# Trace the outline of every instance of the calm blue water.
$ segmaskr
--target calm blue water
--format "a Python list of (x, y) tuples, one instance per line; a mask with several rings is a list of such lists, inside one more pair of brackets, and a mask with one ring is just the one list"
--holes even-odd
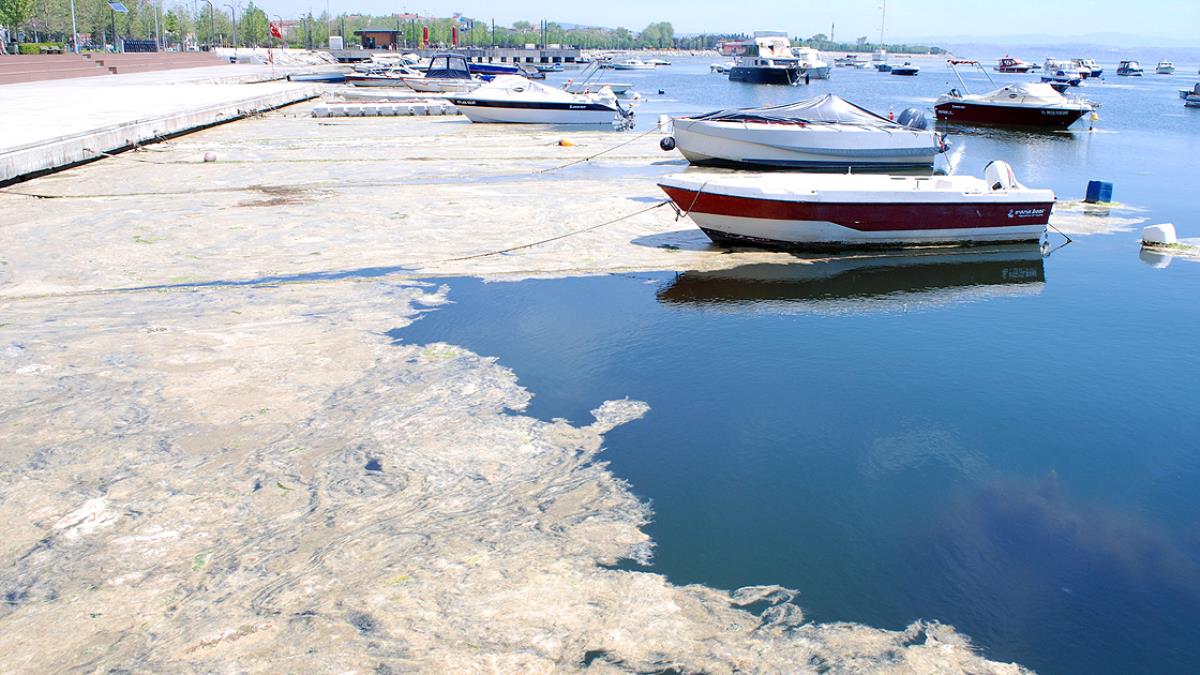
[[(500, 358), (535, 395), (529, 414), (584, 423), (600, 401), (628, 396), (651, 404), (647, 417), (609, 433), (605, 458), (655, 510), (649, 532), (658, 544), (652, 569), (679, 583), (697, 582), (724, 588), (771, 582), (796, 587), (809, 617), (898, 628), (917, 618), (940, 619), (971, 635), (989, 656), (1063, 673), (1190, 672), (1200, 660), (1200, 347), (1200, 264), (1179, 260), (1157, 269), (1139, 260), (1136, 232), (1080, 238), (1043, 260), (1036, 250), (1009, 247), (933, 254), (835, 258), (810, 265), (747, 266), (720, 273), (665, 273), (509, 283), (448, 279), (453, 302), (394, 335), (404, 342), (446, 341)], [(1103, 105), (1098, 133), (1036, 135), (1008, 132), (954, 134), (961, 170), (977, 174), (993, 157), (1010, 160), (1023, 182), (1077, 198), (1090, 177), (1115, 181), (1117, 200), (1143, 209), (1150, 222), (1174, 221), (1186, 235), (1200, 234), (1193, 207), (1200, 111), (1184, 110), (1174, 90), (1191, 79), (1148, 76), (1137, 82), (1114, 78), (1083, 90)], [(650, 96), (642, 115), (782, 102), (829, 90), (878, 110), (928, 104), (945, 87), (950, 74), (932, 67), (913, 79), (839, 68), (831, 81), (790, 89), (734, 84), (707, 73), (707, 60), (646, 74), (614, 74), (667, 92)]]

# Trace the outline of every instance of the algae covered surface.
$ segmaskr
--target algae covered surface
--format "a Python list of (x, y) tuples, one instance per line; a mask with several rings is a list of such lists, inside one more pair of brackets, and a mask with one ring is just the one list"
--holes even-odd
[[(326, 132), (317, 121), (283, 112), (22, 184), (0, 195), (0, 436), (0, 646), (7, 671), (536, 672), (580, 670), (714, 672), (754, 671), (1019, 672), (1021, 667), (984, 660), (952, 627), (918, 620), (904, 630), (805, 622), (799, 591), (772, 586), (729, 589), (674, 585), (658, 573), (614, 569), (621, 559), (646, 560), (654, 546), (642, 529), (653, 514), (602, 462), (606, 431), (655, 412), (637, 400), (595, 401), (594, 421), (582, 426), (522, 414), (532, 395), (502, 363), (451, 344), (395, 344), (386, 334), (454, 299), (447, 288), (414, 280), (427, 272), (491, 275), (590, 274), (627, 269), (716, 269), (780, 259), (769, 253), (728, 254), (708, 246), (666, 209), (530, 250), (475, 259), (468, 256), (568, 233), (606, 217), (645, 209), (656, 197), (646, 168), (655, 138), (553, 181), (529, 173), (594, 151), (610, 140), (597, 132), (565, 150), (544, 133), (477, 131), (459, 120), (365, 120)], [(206, 150), (218, 154), (215, 164), (193, 161)]]

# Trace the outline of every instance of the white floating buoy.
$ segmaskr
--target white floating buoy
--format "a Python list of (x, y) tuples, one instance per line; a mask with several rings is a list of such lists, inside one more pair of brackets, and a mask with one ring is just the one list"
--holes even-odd
[(206, 152), (203, 157), (203, 162), (215, 162), (217, 158), (216, 157), (215, 153), (211, 152)]
[(1174, 225), (1169, 223), (1148, 226), (1143, 229), (1143, 236), (1142, 240), (1144, 244), (1153, 245), (1169, 245), (1176, 244), (1177, 240)]

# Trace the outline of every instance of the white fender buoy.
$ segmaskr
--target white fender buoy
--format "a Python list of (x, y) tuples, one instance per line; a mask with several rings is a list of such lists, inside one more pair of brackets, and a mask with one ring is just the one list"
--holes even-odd
[(1143, 235), (1142, 240), (1144, 244), (1151, 245), (1169, 245), (1176, 244), (1177, 240), (1174, 225), (1170, 223), (1161, 224), (1148, 226), (1143, 229)]

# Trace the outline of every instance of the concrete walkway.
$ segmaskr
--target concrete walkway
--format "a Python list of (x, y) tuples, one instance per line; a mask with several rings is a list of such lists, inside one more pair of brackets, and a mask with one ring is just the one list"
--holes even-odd
[(0, 183), (90, 159), (115, 150), (310, 98), (321, 92), (320, 85), (298, 84), (270, 78), (286, 76), (287, 69), (264, 66), (241, 65), (120, 75), (0, 85), (0, 103), (6, 123), (0, 126)]

